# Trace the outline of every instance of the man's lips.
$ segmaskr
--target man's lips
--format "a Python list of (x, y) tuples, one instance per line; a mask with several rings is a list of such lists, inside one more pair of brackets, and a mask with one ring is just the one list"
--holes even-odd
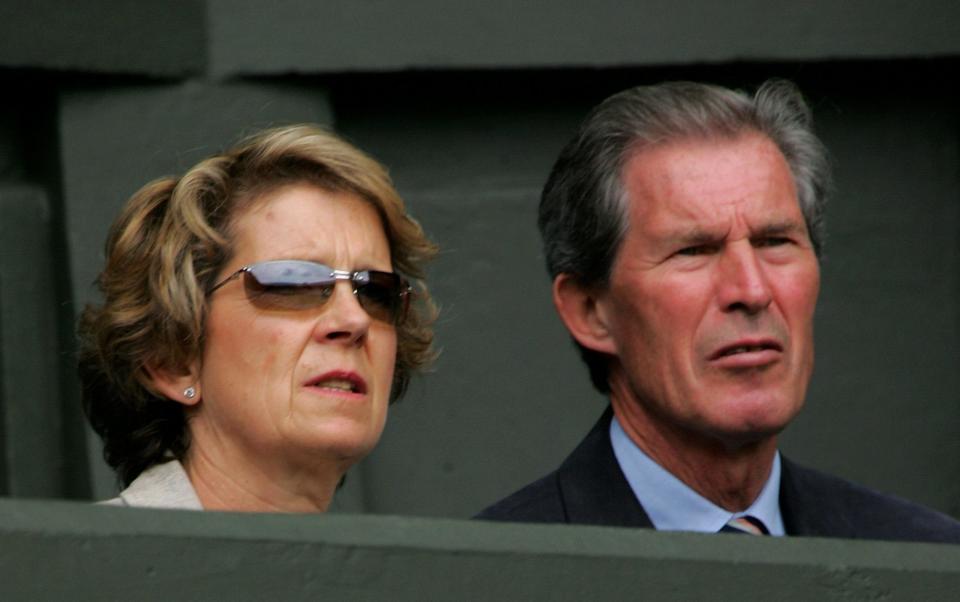
[(744, 338), (724, 345), (718, 348), (708, 356), (708, 361), (748, 365), (754, 363), (761, 364), (773, 361), (784, 351), (781, 343), (775, 339), (769, 338)]
[(331, 371), (311, 379), (304, 384), (308, 387), (314, 387), (334, 391), (364, 395), (367, 391), (367, 386), (365, 380), (359, 375), (351, 371), (345, 371), (338, 370)]

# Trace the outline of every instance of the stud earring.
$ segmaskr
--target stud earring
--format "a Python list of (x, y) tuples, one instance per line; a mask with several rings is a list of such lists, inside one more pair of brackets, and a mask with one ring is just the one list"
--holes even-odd
[(196, 391), (194, 387), (190, 386), (191, 387), (187, 387), (183, 392), (183, 395), (188, 399), (193, 399), (196, 395)]

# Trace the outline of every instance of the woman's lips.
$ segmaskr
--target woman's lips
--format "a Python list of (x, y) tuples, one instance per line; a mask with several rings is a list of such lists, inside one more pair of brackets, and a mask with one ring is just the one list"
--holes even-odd
[(329, 372), (311, 379), (304, 386), (322, 389), (327, 391), (348, 394), (364, 395), (367, 391), (367, 386), (365, 380), (359, 375), (351, 371), (338, 371)]

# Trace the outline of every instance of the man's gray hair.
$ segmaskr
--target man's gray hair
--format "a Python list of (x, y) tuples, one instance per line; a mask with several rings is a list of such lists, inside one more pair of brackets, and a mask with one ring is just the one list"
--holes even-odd
[[(824, 207), (830, 186), (830, 171), (825, 148), (812, 131), (812, 115), (796, 85), (784, 80), (770, 80), (761, 85), (754, 96), (717, 86), (690, 82), (674, 82), (632, 88), (611, 96), (594, 108), (558, 157), (542, 193), (538, 219), (548, 271), (553, 279), (562, 272), (573, 276), (581, 286), (605, 288), (628, 225), (628, 200), (621, 175), (628, 159), (642, 149), (686, 139), (733, 139), (747, 132), (759, 132), (772, 140), (783, 154), (792, 173), (800, 205), (816, 254), (820, 256), (824, 235)], [(609, 391), (607, 379), (609, 357), (578, 345), (595, 387), (605, 393)]]

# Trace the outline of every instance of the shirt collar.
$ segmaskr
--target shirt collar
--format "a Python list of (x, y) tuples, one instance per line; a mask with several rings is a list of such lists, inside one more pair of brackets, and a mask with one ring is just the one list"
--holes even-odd
[(732, 513), (720, 507), (703, 497), (650, 458), (630, 439), (615, 416), (611, 422), (609, 433), (615, 456), (632, 490), (657, 530), (674, 531), (718, 532), (730, 519), (740, 516), (749, 515), (756, 517), (766, 525), (771, 535), (784, 535), (785, 531), (779, 505), (779, 497), (781, 466), (779, 451), (775, 455), (770, 475), (756, 500), (744, 512)]

